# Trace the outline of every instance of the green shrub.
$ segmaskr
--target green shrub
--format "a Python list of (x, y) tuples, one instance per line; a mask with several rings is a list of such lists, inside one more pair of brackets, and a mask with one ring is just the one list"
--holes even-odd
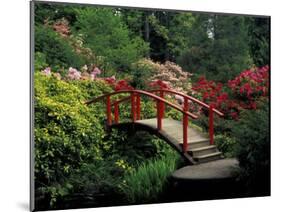
[(150, 64), (146, 63), (146, 60), (140, 60), (132, 65), (132, 70), (131, 74), (133, 75), (133, 79), (132, 83), (133, 87), (137, 88), (138, 89), (147, 89), (148, 87), (149, 80), (152, 76), (154, 73), (154, 69)]
[[(46, 26), (36, 26), (35, 29), (35, 52), (40, 52), (44, 54), (45, 56), (46, 63), (50, 66), (54, 68), (63, 67), (70, 67), (70, 66), (78, 68), (87, 63), (87, 62), (84, 57), (76, 53), (74, 49), (67, 40), (67, 39), (62, 37), (51, 29), (50, 27)], [(37, 56), (34, 60), (39, 59)], [(35, 65), (37, 62), (35, 61)]]
[(35, 71), (44, 70), (47, 66), (48, 68), (48, 65), (46, 61), (46, 57), (43, 53), (39, 52), (36, 52), (34, 56), (34, 69)]
[(214, 137), (215, 143), (219, 150), (220, 151), (222, 152), (224, 156), (230, 158), (235, 156), (235, 149), (236, 141), (232, 138), (226, 134), (219, 134)]
[(249, 192), (253, 194), (269, 195), (270, 187), (270, 138), (269, 131), (270, 133), (269, 122), (269, 106), (267, 100), (263, 100), (257, 110), (246, 111), (242, 113), (239, 122), (233, 126), (233, 136), (237, 141), (237, 148), (236, 155), (240, 163), (240, 167), (242, 168), (242, 179), (246, 181), (246, 182), (249, 187)]
[[(80, 169), (81, 165), (85, 163), (90, 163), (102, 159), (101, 148), (105, 134), (102, 124), (102, 118), (103, 108), (97, 105), (88, 107), (83, 102), (87, 99), (83, 89), (86, 83), (82, 81), (82, 89), (76, 84), (59, 80), (52, 76), (46, 76), (40, 73), (35, 73), (35, 98), (34, 102), (35, 112), (34, 130), (35, 136), (35, 176), (36, 188), (47, 193), (51, 198), (51, 204), (54, 205), (57, 197), (65, 194), (65, 179), (70, 175)], [(106, 89), (106, 84), (97, 81), (97, 86), (91, 90), (93, 97), (101, 94), (101, 90)]]
[[(220, 117), (216, 115), (214, 115), (214, 132), (216, 135), (225, 134), (227, 135), (230, 134), (233, 124), (236, 122), (232, 120), (228, 120), (222, 117)], [(200, 114), (199, 119), (193, 120), (194, 124), (195, 124), (203, 128), (204, 131), (208, 132), (209, 130), (209, 117), (204, 115), (205, 114)]]

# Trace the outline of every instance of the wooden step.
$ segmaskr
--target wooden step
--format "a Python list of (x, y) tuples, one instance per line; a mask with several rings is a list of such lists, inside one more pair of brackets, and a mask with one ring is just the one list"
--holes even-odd
[(205, 146), (197, 148), (189, 149), (188, 153), (193, 157), (196, 157), (206, 155), (213, 153), (218, 152), (218, 151), (215, 145), (208, 145), (210, 146)]
[(200, 163), (208, 162), (210, 161), (217, 160), (223, 158), (221, 152), (218, 151), (218, 152), (208, 154), (200, 156), (194, 157), (194, 160)]
[(209, 146), (209, 139), (207, 138), (201, 138), (203, 139), (193, 140), (188, 143), (188, 148), (191, 149), (198, 148), (202, 147)]

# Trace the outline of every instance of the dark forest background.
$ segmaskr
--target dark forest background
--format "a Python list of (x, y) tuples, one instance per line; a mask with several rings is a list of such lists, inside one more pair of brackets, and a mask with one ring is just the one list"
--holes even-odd
[[(122, 73), (129, 73), (133, 71), (133, 63), (144, 57), (150, 58), (154, 61), (163, 63), (168, 60), (176, 63), (189, 72), (199, 75), (206, 75), (207, 78), (225, 82), (244, 70), (254, 65), (259, 67), (269, 64), (269, 18), (249, 16), (214, 14), (182, 12), (141, 10), (121, 8), (106, 8), (65, 5), (36, 4), (35, 11), (36, 35), (36, 52), (42, 52), (40, 56), (45, 58), (46, 63), (51, 66), (59, 65), (67, 67), (75, 64), (76, 68), (93, 61), (93, 58), (84, 58), (69, 49), (65, 48), (69, 43), (60, 44), (58, 35), (50, 29), (46, 31), (44, 27), (51, 26), (55, 23), (62, 20), (66, 21), (69, 32), (74, 39), (79, 39), (85, 47), (89, 48), (94, 56), (94, 62), (104, 69), (110, 70), (108, 74), (115, 71)], [(45, 41), (49, 41), (47, 47)]]

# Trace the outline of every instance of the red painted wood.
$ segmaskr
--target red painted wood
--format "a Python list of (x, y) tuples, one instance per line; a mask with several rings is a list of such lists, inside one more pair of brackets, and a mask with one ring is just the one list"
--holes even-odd
[(132, 122), (135, 122), (136, 120), (136, 109), (135, 98), (135, 94), (133, 91), (131, 94), (131, 108)]
[(214, 125), (213, 120), (213, 106), (210, 106), (209, 113), (209, 133), (210, 141), (210, 145), (213, 145), (214, 143), (214, 127), (213, 123)]
[[(161, 103), (161, 118), (164, 118), (165, 109), (165, 105), (162, 101)], [(160, 91), (160, 97), (164, 99), (164, 92), (162, 91)]]
[(187, 131), (188, 127), (188, 117), (185, 113), (183, 116), (183, 152), (186, 152), (188, 149), (188, 129)]
[(183, 111), (182, 108), (154, 94), (146, 91), (140, 90), (122, 90), (114, 92), (107, 94), (105, 94), (96, 98), (85, 102), (85, 104), (89, 105), (90, 104), (97, 102), (97, 101), (107, 97), (107, 96), (111, 96), (123, 93), (130, 93), (130, 94), (134, 92), (135, 93), (139, 94), (144, 95), (153, 99), (156, 100), (162, 101), (165, 104), (179, 111), (184, 114), (186, 114), (194, 119), (197, 119), (198, 117), (198, 116), (194, 114), (187, 111), (188, 112)]
[[(188, 116), (184, 114), (183, 117), (183, 152), (186, 152), (188, 149)], [(184, 111), (188, 111), (188, 98), (185, 97), (184, 100), (184, 104), (183, 109)]]
[(139, 120), (140, 120), (140, 95), (136, 95), (136, 119)]
[(107, 108), (106, 106), (107, 116), (107, 125), (111, 126), (110, 125), (112, 124), (111, 109), (110, 99), (110, 95), (106, 97), (106, 102)]
[(157, 128), (158, 130), (162, 130), (162, 116), (161, 118), (162, 114), (162, 112), (161, 108), (162, 110), (161, 102), (159, 101), (157, 101)]
[[(203, 102), (195, 98), (180, 92), (172, 90), (166, 89), (152, 89), (154, 90), (150, 90), (147, 92), (156, 93), (161, 91), (165, 93), (169, 93), (176, 94), (185, 98), (187, 98), (192, 101), (208, 109), (210, 108), (210, 106)], [(224, 116), (224, 114), (223, 113), (219, 111), (214, 108), (213, 107), (213, 111), (220, 116)]]
[(114, 103), (114, 120), (115, 124), (118, 123), (119, 123), (119, 107), (118, 103)]

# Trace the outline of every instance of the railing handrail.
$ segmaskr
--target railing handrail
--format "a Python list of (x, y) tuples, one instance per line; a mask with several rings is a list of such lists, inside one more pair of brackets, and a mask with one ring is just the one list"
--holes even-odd
[[(208, 109), (210, 109), (210, 105), (207, 104), (191, 96), (184, 94), (184, 93), (173, 90), (167, 89), (154, 89), (152, 90), (148, 90), (148, 92), (163, 92), (175, 94), (186, 98), (204, 107)], [(128, 101), (130, 100), (130, 96), (128, 96), (116, 101), (110, 105), (112, 105), (112, 106), (116, 103), (118, 104), (123, 102)], [(220, 116), (224, 116), (224, 114), (218, 110), (214, 108), (213, 107), (213, 112), (214, 112)]]
[[(173, 90), (167, 89), (151, 89), (153, 90), (148, 90), (148, 92), (163, 92), (175, 94), (181, 96), (190, 100), (208, 109), (210, 109), (210, 105), (207, 104), (191, 96), (184, 94), (184, 93)], [(224, 116), (224, 114), (218, 110), (214, 108), (213, 107), (213, 112), (214, 112), (220, 116)]]
[[(172, 103), (163, 98), (160, 97), (154, 94), (147, 91), (137, 90), (119, 90), (121, 91), (117, 91), (110, 93), (108, 93), (93, 99), (85, 102), (85, 104), (89, 105), (90, 104), (98, 101), (104, 98), (115, 95), (123, 93), (131, 93), (142, 94), (152, 98), (166, 104), (171, 107), (181, 112), (182, 113), (187, 115), (194, 119), (196, 119), (199, 117), (191, 112), (185, 111), (180, 107), (175, 104)], [(124, 99), (122, 99), (118, 101), (122, 101)]]

